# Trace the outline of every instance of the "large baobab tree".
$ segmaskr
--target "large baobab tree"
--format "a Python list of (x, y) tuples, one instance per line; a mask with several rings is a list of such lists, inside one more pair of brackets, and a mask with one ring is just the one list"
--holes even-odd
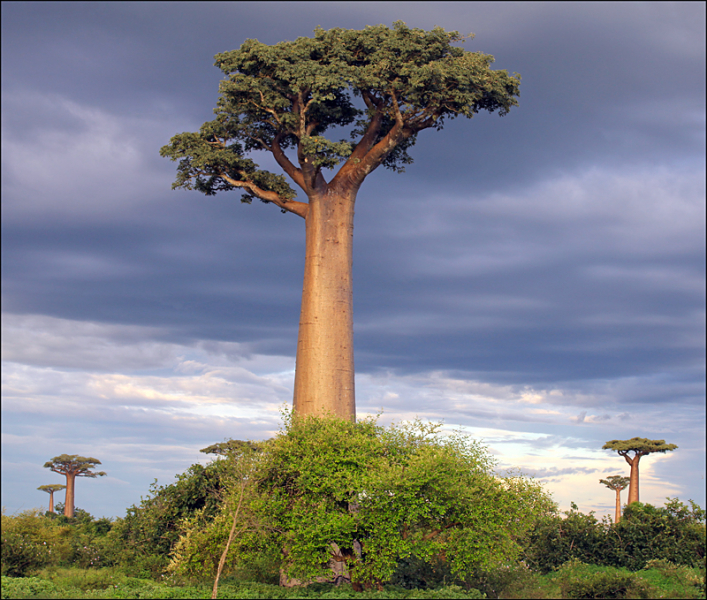
[(600, 479), (600, 482), (610, 489), (616, 491), (615, 523), (619, 523), (621, 516), (621, 511), (620, 492), (628, 486), (630, 482), (630, 478), (616, 475), (610, 476), (606, 479)]
[(43, 466), (55, 472), (66, 476), (66, 496), (64, 506), (64, 516), (69, 517), (74, 517), (75, 477), (88, 477), (95, 478), (99, 476), (105, 476), (106, 472), (94, 472), (90, 470), (96, 465), (102, 464), (98, 459), (76, 455), (71, 455), (63, 454), (53, 458)]
[[(221, 84), (215, 120), (205, 123), (198, 133), (180, 133), (161, 149), (161, 155), (180, 161), (174, 188), (196, 189), (210, 196), (220, 191), (240, 189), (245, 203), (257, 198), (305, 219), (306, 245), (303, 291), (297, 349), (293, 410), (300, 415), (331, 415), (355, 421), (352, 284), (352, 251), (354, 206), (358, 190), (367, 176), (380, 165), (398, 172), (413, 161), (407, 153), (422, 129), (441, 129), (445, 120), (461, 116), (470, 118), (481, 110), (506, 114), (518, 101), (520, 77), (489, 68), (494, 57), (478, 52), (467, 52), (453, 44), (466, 38), (438, 27), (430, 31), (411, 29), (399, 20), (391, 29), (383, 25), (357, 30), (316, 28), (314, 37), (270, 45), (247, 39), (239, 49), (216, 55), (216, 65), (228, 76)], [(246, 154), (261, 150), (270, 152), (281, 169), (307, 197), (307, 202), (295, 201), (296, 192), (283, 176), (260, 169)], [(330, 129), (350, 125), (350, 138), (333, 141), (323, 135)], [(340, 166), (328, 181), (323, 171)]]
[(46, 492), (50, 494), (50, 498), (48, 512), (54, 512), (54, 503), (53, 494), (56, 492), (66, 488), (67, 486), (59, 484), (52, 484), (50, 485), (43, 485), (38, 487), (37, 489)]
[[(664, 453), (678, 448), (675, 444), (666, 444), (664, 440), (652, 440), (645, 438), (634, 437), (628, 440), (613, 440), (606, 442), (602, 448), (615, 451), (626, 460), (630, 467), (630, 479), (628, 499), (627, 504), (639, 501), (639, 462), (641, 457), (653, 453)], [(629, 455), (630, 452), (634, 452), (633, 456)]]

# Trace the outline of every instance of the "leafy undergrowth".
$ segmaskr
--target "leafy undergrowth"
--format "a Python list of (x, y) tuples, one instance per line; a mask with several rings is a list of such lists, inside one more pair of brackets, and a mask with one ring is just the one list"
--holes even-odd
[[(218, 598), (276, 598), (408, 598), (412, 599), (495, 598), (541, 599), (548, 598), (659, 598), (692, 599), (705, 598), (704, 571), (673, 564), (667, 561), (653, 561), (644, 569), (637, 572), (570, 561), (557, 571), (544, 575), (523, 569), (497, 574), (489, 574), (479, 579), (477, 589), (466, 590), (459, 586), (452, 585), (425, 590), (386, 585), (382, 591), (374, 590), (358, 593), (346, 585), (338, 587), (328, 584), (314, 584), (304, 588), (283, 588), (276, 585), (240, 581), (234, 578), (224, 577), (219, 587)], [(93, 569), (72, 569), (45, 569), (36, 577), (16, 578), (2, 577), (2, 598), (48, 598), (211, 598), (211, 583), (185, 585), (128, 577), (113, 568)]]
[[(212, 583), (179, 586), (142, 579), (121, 576), (111, 569), (84, 571), (77, 569), (61, 569), (48, 573), (43, 573), (41, 577), (14, 578), (2, 577), (2, 598), (12, 599), (31, 598), (101, 599), (136, 598), (164, 599), (173, 598), (211, 598)], [(408, 590), (398, 586), (384, 586), (383, 591), (369, 590), (362, 594), (356, 592), (348, 585), (313, 584), (305, 588), (285, 588), (274, 585), (239, 581), (225, 578), (218, 588), (218, 598), (238, 599), (321, 598), (390, 598), (431, 599), (484, 598), (477, 590), (466, 590), (458, 586), (448, 586), (430, 590)]]

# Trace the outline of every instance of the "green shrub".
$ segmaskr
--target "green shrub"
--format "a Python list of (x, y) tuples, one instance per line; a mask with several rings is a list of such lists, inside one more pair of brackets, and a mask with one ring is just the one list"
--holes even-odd
[(564, 517), (557, 514), (547, 514), (538, 519), (531, 533), (522, 558), (528, 566), (543, 573), (548, 573), (570, 560), (575, 560), (592, 564), (602, 564), (604, 559), (605, 526), (596, 519), (593, 512), (587, 515), (578, 511), (576, 506), (573, 502), (571, 510), (564, 512)]
[(563, 598), (573, 599), (618, 598), (652, 598), (652, 589), (646, 583), (635, 574), (628, 571), (611, 567), (598, 567), (584, 564), (576, 560), (570, 560), (559, 569), (558, 576)]
[(14, 599), (55, 594), (58, 590), (54, 583), (35, 577), (10, 577), (2, 576), (1, 586), (3, 599)]
[(681, 565), (677, 565), (664, 559), (655, 559), (649, 561), (641, 572), (642, 576), (654, 586), (662, 591), (662, 597), (685, 598), (705, 598), (705, 577), (704, 568), (701, 573), (696, 569)]
[(705, 559), (705, 511), (690, 500), (690, 508), (677, 499), (669, 499), (663, 508), (637, 502), (626, 507), (622, 520), (608, 529), (605, 547), (606, 563), (619, 567), (625, 567), (633, 571), (641, 570), (648, 561), (662, 559), (678, 564), (693, 567), (703, 566)]
[(533, 522), (553, 506), (546, 493), (535, 483), (523, 477), (496, 477), (490, 455), (484, 447), (462, 435), (441, 435), (439, 425), (418, 422), (385, 428), (369, 418), (355, 423), (336, 419), (287, 417), (283, 431), (251, 454), (244, 451), (230, 463), (230, 471), (240, 473), (225, 485), (220, 514), (212, 518), (197, 512), (179, 522), (181, 537), (172, 552), (171, 572), (193, 578), (213, 576), (238, 509), (239, 515), (224, 574), (252, 563), (257, 556), (280, 565), (288, 576), (304, 581), (333, 577), (329, 562), (334, 551), (353, 582), (372, 585), (392, 580), (411, 586), (411, 569), (404, 573), (406, 560), (420, 566), (417, 585), (435, 585), (446, 580), (433, 572), (437, 568), (466, 582), (467, 574), (483, 565), (514, 561)]
[(467, 585), (482, 592), (489, 598), (512, 597), (529, 598), (532, 590), (540, 584), (540, 574), (532, 571), (523, 563), (511, 563), (506, 565), (490, 566), (484, 569), (476, 569), (467, 580)]
[(40, 569), (53, 561), (58, 553), (54, 543), (57, 537), (40, 509), (31, 509), (12, 516), (6, 515), (3, 508), (2, 517), (1, 568), (2, 575), (14, 577), (22, 577), (36, 573)]
[(639, 571), (650, 560), (665, 559), (677, 564), (693, 567), (704, 565), (705, 557), (705, 512), (691, 500), (689, 507), (676, 499), (669, 499), (664, 508), (634, 502), (626, 508), (622, 520), (616, 525), (607, 520), (599, 523), (592, 513), (585, 515), (579, 512), (574, 504), (572, 510), (564, 512), (564, 517), (554, 514), (548, 514), (539, 519), (530, 535), (523, 554), (524, 561), (532, 568), (547, 574), (569, 560), (578, 560), (585, 563), (627, 568), (632, 571)]
[(229, 464), (227, 460), (216, 460), (206, 466), (195, 464), (177, 477), (175, 483), (159, 487), (156, 480), (150, 487), (150, 495), (142, 499), (140, 505), (128, 508), (125, 518), (116, 520), (106, 536), (115, 552), (110, 554), (112, 564), (120, 564), (129, 574), (159, 578), (165, 573), (169, 560), (169, 556), (180, 536), (179, 524), (186, 519), (192, 518), (199, 514), (204, 522), (210, 522), (219, 511)]

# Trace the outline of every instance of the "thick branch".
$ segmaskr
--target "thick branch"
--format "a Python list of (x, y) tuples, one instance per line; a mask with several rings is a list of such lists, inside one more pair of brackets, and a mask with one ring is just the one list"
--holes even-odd
[(403, 140), (414, 134), (414, 131), (404, 128), (402, 120), (396, 120), (396, 122), (384, 138), (367, 151), (358, 164), (351, 164), (354, 162), (349, 159), (345, 167), (352, 166), (344, 171), (343, 175), (344, 168), (336, 175), (335, 180), (345, 176), (350, 179), (353, 185), (357, 187), (361, 185), (366, 176), (379, 166), (389, 153)]
[(280, 133), (275, 138), (271, 147), (266, 147), (273, 155), (278, 164), (303, 191), (307, 192), (304, 177), (301, 169), (295, 167), (283, 151), (280, 145)]
[(234, 187), (244, 188), (260, 199), (273, 203), (282, 209), (293, 213), (305, 218), (309, 209), (308, 204), (292, 200), (284, 200), (275, 192), (263, 190), (251, 182), (239, 181), (233, 179), (221, 172), (218, 176)]
[(627, 452), (623, 452), (619, 451), (619, 454), (624, 457), (627, 463), (631, 466), (633, 466), (633, 463), (636, 457), (634, 456), (633, 458), (629, 457)]
[(404, 123), (403, 119), (394, 89), (391, 89), (392, 106), (393, 106), (395, 116), (396, 124), (401, 128), (403, 127)]

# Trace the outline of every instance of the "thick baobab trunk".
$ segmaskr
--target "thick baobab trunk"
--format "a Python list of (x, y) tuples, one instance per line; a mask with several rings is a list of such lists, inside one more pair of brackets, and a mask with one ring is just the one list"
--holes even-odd
[(64, 516), (69, 517), (74, 517), (74, 496), (75, 474), (70, 474), (70, 473), (66, 475), (67, 481), (66, 493), (65, 497)]
[(50, 490), (50, 499), (48, 512), (54, 512), (54, 506), (53, 495), (54, 491), (52, 490)]
[(309, 208), (306, 218), (306, 253), (302, 303), (298, 339), (293, 407), (295, 413), (301, 416), (330, 414), (339, 418), (355, 420), (352, 281), (352, 252), (355, 193), (336, 194), (330, 189), (326, 194), (310, 197)]
[(641, 455), (637, 454), (632, 458), (625, 456), (624, 457), (630, 466), (630, 478), (629, 491), (627, 503), (629, 505), (634, 502), (639, 502), (639, 462)]

